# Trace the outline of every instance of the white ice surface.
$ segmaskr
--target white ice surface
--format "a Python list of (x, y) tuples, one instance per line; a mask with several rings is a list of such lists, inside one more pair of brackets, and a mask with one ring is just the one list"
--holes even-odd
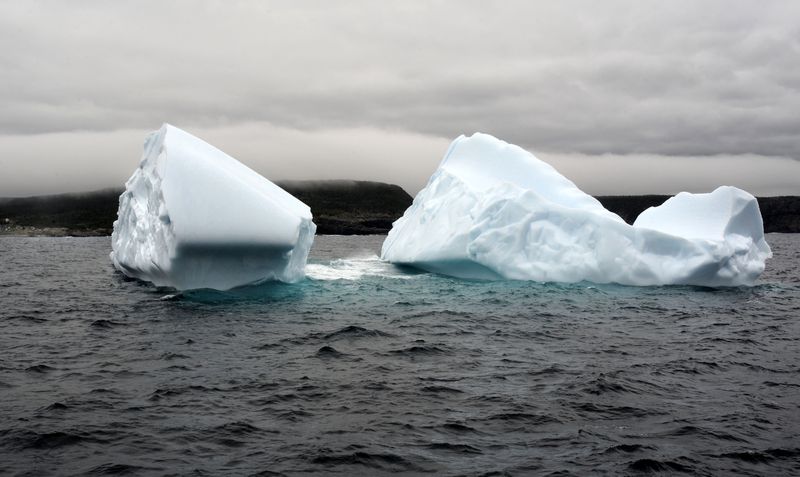
[(306, 260), (316, 230), (309, 207), (265, 178), (216, 148), (176, 127), (166, 124), (146, 138), (142, 162), (126, 184), (126, 190), (120, 197), (118, 219), (114, 224), (111, 258), (116, 268), (129, 276), (183, 290), (200, 288), (227, 289), (268, 280), (294, 282), (303, 278)]
[(525, 150), (485, 134), (477, 133), (470, 137), (461, 136), (452, 143), (439, 167), (402, 217), (395, 222), (382, 247), (382, 260), (463, 278), (501, 278), (540, 281), (614, 283), (636, 285), (688, 284), (706, 286), (728, 286), (751, 285), (764, 269), (764, 262), (772, 254), (764, 238), (762, 220), (756, 199), (745, 191), (732, 187), (721, 187), (709, 194), (680, 193), (661, 206), (645, 210), (631, 227), (548, 165)]

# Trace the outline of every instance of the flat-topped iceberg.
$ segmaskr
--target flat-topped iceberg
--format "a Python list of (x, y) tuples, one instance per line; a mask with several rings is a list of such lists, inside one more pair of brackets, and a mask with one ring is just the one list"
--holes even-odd
[(732, 187), (721, 187), (708, 194), (681, 193), (659, 206), (644, 211), (632, 226), (604, 208), (597, 200), (583, 192), (549, 165), (522, 149), (485, 134), (477, 133), (470, 137), (461, 136), (452, 143), (439, 167), (402, 217), (395, 222), (382, 247), (382, 259), (461, 278), (498, 278), (540, 281), (614, 283), (633, 285), (687, 284), (705, 286), (728, 286), (751, 285), (762, 272), (771, 252), (764, 238), (762, 220), (756, 199), (745, 191)]
[(306, 261), (316, 230), (309, 207), (270, 181), (218, 149), (176, 127), (166, 124), (145, 139), (143, 158), (128, 182), (119, 202), (118, 219), (114, 224), (111, 258), (116, 268), (129, 276), (181, 290), (203, 288), (224, 290), (270, 280), (295, 282), (303, 278)]

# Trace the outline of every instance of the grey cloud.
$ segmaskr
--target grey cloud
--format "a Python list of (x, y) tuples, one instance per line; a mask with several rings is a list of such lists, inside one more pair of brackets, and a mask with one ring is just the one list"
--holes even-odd
[(357, 1), (74, 1), (0, 1), (0, 137), (78, 131), (148, 130), (167, 120), (183, 127), (209, 129), (258, 123), (313, 133), (342, 129), (378, 129), (443, 139), (481, 130), (537, 151), (690, 156), (727, 154), (800, 158), (800, 68), (800, 3), (792, 1), (576, 1), (548, 2), (474, 1), (385, 2)]

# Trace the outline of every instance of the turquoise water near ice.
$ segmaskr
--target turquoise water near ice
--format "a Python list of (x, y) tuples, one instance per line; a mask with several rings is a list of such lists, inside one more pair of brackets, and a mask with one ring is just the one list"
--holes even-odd
[(110, 267), (108, 238), (0, 238), (0, 450), (1, 474), (42, 475), (100, 474), (183, 475), (433, 474), (440, 475), (560, 475), (665, 473), (766, 475), (800, 473), (800, 235), (768, 234), (775, 255), (757, 287), (745, 288), (651, 287), (460, 280), (394, 267), (376, 259), (383, 237), (317, 236), (304, 282), (294, 285), (270, 284), (227, 292), (200, 291), (179, 294), (127, 279)]

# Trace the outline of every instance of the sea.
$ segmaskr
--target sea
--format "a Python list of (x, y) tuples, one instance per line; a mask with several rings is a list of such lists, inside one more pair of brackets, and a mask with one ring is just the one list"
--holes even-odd
[(423, 475), (800, 475), (800, 235), (768, 234), (774, 254), (757, 286), (719, 289), (682, 286), (646, 287), (506, 281), (466, 281), (392, 266), (377, 259), (383, 236), (316, 236), (305, 279), (297, 284), (271, 283), (227, 292), (201, 291), (181, 293), (123, 277), (109, 263), (110, 239), (0, 237), (0, 475)]

